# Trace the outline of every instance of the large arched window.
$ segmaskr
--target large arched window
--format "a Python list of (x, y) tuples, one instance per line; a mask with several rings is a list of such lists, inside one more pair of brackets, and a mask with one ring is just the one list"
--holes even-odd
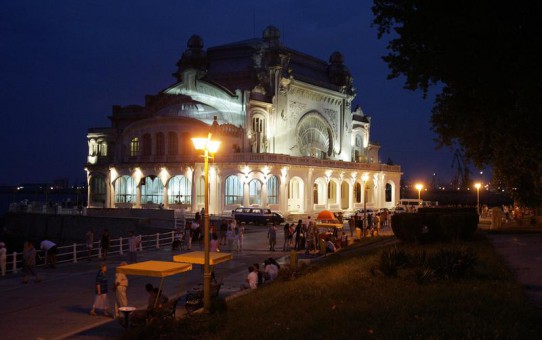
[(102, 175), (96, 175), (91, 178), (90, 183), (90, 201), (94, 203), (105, 203), (106, 195), (106, 184), (105, 177)]
[(297, 144), (299, 147), (301, 155), (306, 156), (324, 159), (332, 155), (333, 145), (333, 141), (331, 129), (326, 120), (318, 112), (312, 112), (305, 115), (300, 121), (297, 128)]
[(191, 198), (191, 193), (192, 187), (191, 183), (187, 177), (180, 175), (174, 177), (169, 181), (168, 188), (168, 204), (191, 204), (192, 199)]
[(150, 156), (152, 153), (152, 148), (151, 135), (147, 133), (142, 136), (142, 155), (145, 156)]
[(331, 204), (336, 204), (337, 202), (337, 183), (331, 180), (328, 184), (328, 202)]
[(130, 147), (130, 157), (134, 157), (138, 156), (139, 152), (139, 139), (136, 137), (135, 137), (131, 140)]
[(326, 185), (325, 180), (321, 177), (317, 179), (316, 180), (313, 186), (313, 196), (314, 204), (325, 204), (326, 200), (325, 199), (325, 193)]
[(163, 193), (164, 187), (162, 182), (160, 178), (155, 176), (147, 176), (142, 180), (141, 189), (141, 204), (149, 203), (153, 203), (158, 204), (163, 203)]
[(237, 176), (233, 175), (226, 178), (225, 185), (225, 197), (224, 195), (226, 205), (237, 204), (243, 204), (243, 187)]
[(392, 202), (392, 185), (389, 183), (387, 183), (385, 187), (385, 201), (388, 202)]
[(168, 135), (168, 149), (167, 154), (170, 155), (177, 155), (178, 153), (178, 141), (177, 134), (174, 132), (169, 132)]
[(258, 180), (254, 179), (249, 182), (249, 204), (252, 205), (261, 205), (261, 195), (262, 183)]
[(136, 187), (135, 182), (133, 178), (129, 176), (121, 176), (115, 180), (114, 185), (115, 194), (114, 197), (114, 203), (135, 203), (136, 199)]
[(267, 183), (267, 200), (268, 204), (278, 204), (278, 192), (279, 192), (277, 176), (272, 175), (268, 178)]
[(161, 132), (160, 132), (156, 134), (156, 154), (157, 156), (161, 156), (165, 155), (165, 138), (163, 133)]
[(261, 114), (257, 114), (252, 117), (252, 132), (253, 134), (252, 141), (253, 139), (252, 150), (255, 153), (262, 153), (267, 151), (267, 145), (265, 133), (265, 119)]
[(361, 196), (362, 192), (361, 185), (359, 182), (355, 182), (354, 187), (354, 203), (361, 203)]

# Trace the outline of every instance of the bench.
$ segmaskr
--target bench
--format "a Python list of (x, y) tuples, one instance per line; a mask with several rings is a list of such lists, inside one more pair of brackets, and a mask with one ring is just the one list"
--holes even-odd
[(178, 302), (179, 302), (180, 298), (176, 298), (169, 300), (166, 304), (159, 308), (152, 309), (148, 314), (146, 321), (147, 324), (156, 321), (161, 321), (170, 319), (171, 320), (175, 319), (176, 310)]
[[(200, 290), (186, 294), (186, 299), (185, 308), (189, 315), (195, 311), (203, 307), (203, 290)], [(221, 283), (211, 284), (211, 299), (218, 298), (220, 289), (223, 284), (221, 281)]]

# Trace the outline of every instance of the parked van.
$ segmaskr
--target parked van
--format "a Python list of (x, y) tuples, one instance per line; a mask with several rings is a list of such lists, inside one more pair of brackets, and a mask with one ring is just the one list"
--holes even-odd
[(397, 204), (395, 209), (395, 213), (396, 213), (404, 209), (404, 211), (409, 212), (416, 212), (418, 208), (418, 207), (423, 206), (423, 202), (422, 200), (414, 199), (400, 199)]

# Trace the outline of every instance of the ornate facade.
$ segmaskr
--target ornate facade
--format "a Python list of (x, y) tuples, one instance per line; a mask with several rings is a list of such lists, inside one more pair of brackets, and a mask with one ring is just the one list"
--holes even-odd
[(325, 209), (345, 212), (362, 208), (364, 203), (374, 208), (393, 207), (399, 198), (400, 166), (380, 164), (378, 156), (380, 146), (370, 143), (371, 120), (360, 108), (350, 109), (355, 95), (352, 78), (340, 52), (333, 52), (327, 62), (291, 49), (281, 44), (279, 31), (271, 26), (265, 29), (262, 39), (253, 39), (205, 49), (201, 38), (196, 35), (191, 37), (174, 73), (175, 83), (154, 95), (146, 96), (144, 105), (114, 106), (110, 117), (111, 127), (89, 129), (87, 137), (89, 148), (86, 167), (89, 190), (88, 207), (129, 208), (158, 208), (173, 209), (183, 205), (193, 212), (204, 206), (203, 159), (195, 152), (191, 139), (212, 133), (213, 138), (222, 142), (210, 166), (210, 214), (226, 213), (239, 206), (264, 206), (283, 213), (310, 213)]

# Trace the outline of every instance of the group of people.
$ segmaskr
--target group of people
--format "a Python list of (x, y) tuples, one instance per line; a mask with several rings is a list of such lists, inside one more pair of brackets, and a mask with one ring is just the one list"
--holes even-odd
[(263, 284), (274, 280), (278, 277), (280, 266), (274, 258), (270, 257), (264, 261), (264, 270), (260, 270), (260, 263), (255, 263), (249, 266), (248, 269), (249, 274), (248, 274), (244, 284), (241, 286), (241, 290), (250, 289), (255, 289)]
[(299, 250), (304, 250), (308, 253), (317, 250), (319, 234), (318, 228), (309, 215), (305, 221), (299, 219), (297, 223), (291, 223), (293, 224), (286, 223), (283, 228), (284, 236), (283, 251), (287, 251), (292, 249)]
[[(107, 264), (102, 262), (96, 275), (95, 280), (95, 297), (89, 315), (93, 316), (97, 315), (97, 311), (101, 311), (104, 316), (113, 316), (109, 310), (108, 290), (109, 292), (107, 273)], [(145, 285), (145, 289), (148, 295), (148, 304), (146, 309), (142, 310), (137, 310), (132, 313), (131, 318), (132, 322), (137, 323), (146, 319), (152, 310), (163, 307), (167, 303), (168, 299), (160, 290), (149, 283)], [(118, 318), (121, 317), (119, 308), (128, 306), (127, 290), (129, 283), (128, 279), (124, 273), (118, 272), (115, 275), (115, 281), (112, 289), (115, 295), (115, 308), (114, 316)], [(126, 266), (127, 262), (122, 261), (119, 266)]]
[(361, 237), (370, 236), (379, 236), (381, 228), (387, 227), (389, 225), (390, 215), (385, 209), (384, 211), (375, 213), (361, 213), (358, 211), (350, 217), (349, 222), (350, 233), (353, 238), (355, 230), (358, 227), (361, 231)]
[[(99, 245), (101, 252), (101, 256), (103, 260), (106, 260), (107, 258), (108, 251), (110, 247), (110, 236), (109, 232), (107, 228), (105, 228), (102, 234)], [(93, 255), (94, 247), (94, 232), (92, 228), (90, 228), (85, 235), (88, 254), (87, 261), (91, 261)]]

